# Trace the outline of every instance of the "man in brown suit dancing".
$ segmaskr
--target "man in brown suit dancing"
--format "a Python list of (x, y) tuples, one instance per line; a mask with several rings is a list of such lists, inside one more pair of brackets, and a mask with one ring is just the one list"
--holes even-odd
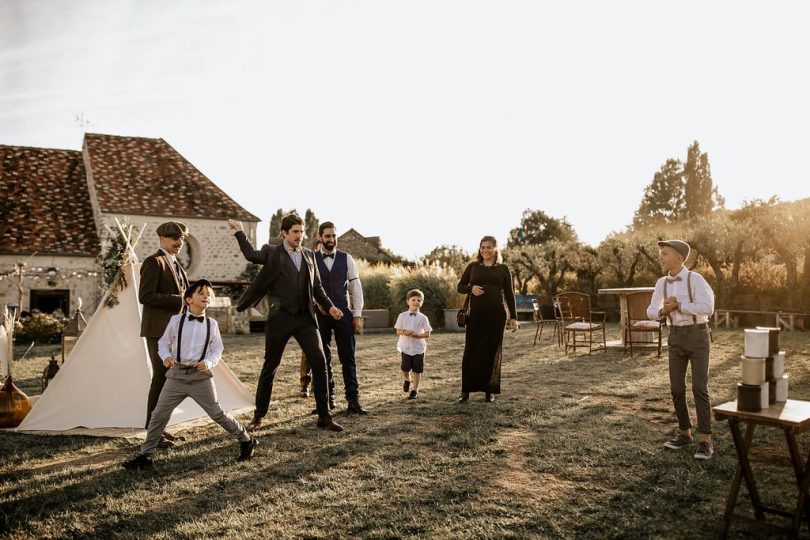
[[(185, 271), (176, 259), (184, 244), (184, 240), (189, 234), (187, 226), (183, 223), (171, 221), (161, 224), (157, 229), (160, 245), (158, 252), (146, 258), (141, 265), (139, 291), (139, 301), (143, 306), (141, 336), (145, 338), (152, 367), (152, 378), (148, 398), (145, 426), (148, 427), (152, 412), (157, 402), (164, 384), (167, 369), (159, 357), (158, 342), (164, 332), (171, 317), (180, 312), (183, 306), (183, 294), (189, 283)], [(173, 446), (174, 437), (165, 430), (158, 446), (163, 448)]]

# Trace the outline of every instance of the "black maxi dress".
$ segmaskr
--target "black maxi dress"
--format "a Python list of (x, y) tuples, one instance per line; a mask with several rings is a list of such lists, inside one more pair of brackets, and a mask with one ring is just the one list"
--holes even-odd
[(472, 262), (465, 270), (457, 287), (458, 293), (471, 294), (472, 286), (477, 285), (484, 288), (484, 294), (480, 296), (470, 295), (470, 308), (466, 327), (465, 346), (462, 363), (462, 392), (482, 392), (500, 394), (502, 344), (508, 308), (510, 318), (516, 319), (516, 306), (511, 273), (505, 265), (501, 264), (486, 266), (478, 262)]

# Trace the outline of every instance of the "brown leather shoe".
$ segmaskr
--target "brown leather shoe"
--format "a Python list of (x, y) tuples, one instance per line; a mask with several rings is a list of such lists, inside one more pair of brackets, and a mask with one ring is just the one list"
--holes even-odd
[(250, 432), (256, 431), (261, 427), (263, 418), (256, 418), (254, 417), (253, 419), (247, 427), (247, 431), (252, 431)]
[(343, 431), (343, 427), (335, 422), (331, 417), (320, 417), (317, 422), (317, 428), (327, 429), (331, 431), (338, 432)]
[(175, 443), (168, 439), (162, 436), (161, 437), (157, 445), (157, 448), (162, 449), (169, 449), (174, 448), (175, 444)]
[(168, 440), (174, 442), (181, 441), (185, 441), (186, 439), (184, 436), (176, 435), (164, 430), (161, 436)]

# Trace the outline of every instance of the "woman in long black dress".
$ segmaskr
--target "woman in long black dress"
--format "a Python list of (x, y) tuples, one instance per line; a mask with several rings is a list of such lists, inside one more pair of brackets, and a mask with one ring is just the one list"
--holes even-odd
[(507, 308), (509, 315), (509, 327), (514, 332), (518, 328), (515, 299), (511, 272), (503, 263), (494, 237), (486, 236), (481, 240), (477, 260), (469, 264), (463, 274), (457, 288), (458, 292), (470, 295), (470, 307), (466, 327), (465, 347), (462, 364), (462, 392), (460, 402), (468, 401), (470, 392), (485, 392), (487, 402), (494, 402), (494, 394), (499, 394), (503, 335), (507, 319)]

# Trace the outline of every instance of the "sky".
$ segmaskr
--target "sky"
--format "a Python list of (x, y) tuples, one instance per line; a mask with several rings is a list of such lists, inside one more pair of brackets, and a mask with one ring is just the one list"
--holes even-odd
[(340, 232), (351, 227), (368, 236), (381, 236), (384, 247), (413, 259), (442, 244), (456, 244), (471, 252), (484, 234), (504, 240), (528, 207), (570, 220), (582, 240), (592, 245), (628, 225), (653, 174), (668, 157), (685, 159), (687, 146), (695, 139), (709, 156), (714, 182), (732, 209), (751, 199), (776, 195), (785, 200), (807, 197), (810, 175), (804, 161), (810, 144), (810, 2), (492, 1), (459, 0), (187, 1), (143, 0), (0, 0), (0, 144), (80, 149), (84, 132), (163, 138), (247, 210), (261, 218), (258, 241), (266, 241), (269, 216), (278, 208), (313, 209), (320, 220), (334, 220)]

